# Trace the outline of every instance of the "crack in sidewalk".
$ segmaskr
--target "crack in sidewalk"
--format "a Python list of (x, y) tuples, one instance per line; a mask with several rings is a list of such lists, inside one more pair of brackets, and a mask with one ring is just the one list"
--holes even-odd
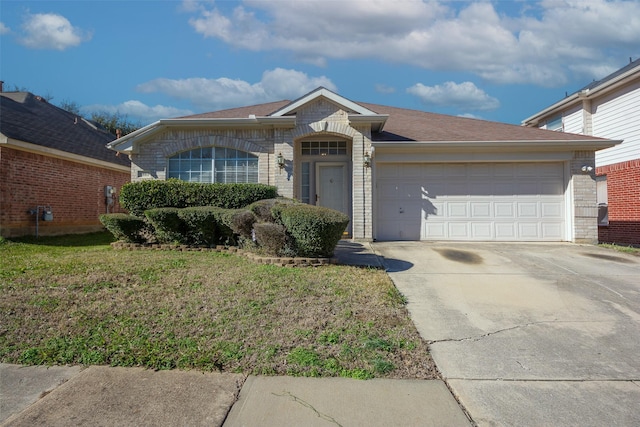
[(527, 327), (534, 325), (550, 323), (569, 322), (576, 322), (574, 321), (559, 321), (556, 319), (552, 320), (531, 322), (525, 324), (509, 327), (486, 333), (481, 335), (459, 338), (451, 338), (436, 340), (427, 340), (428, 345), (432, 344), (446, 342), (478, 341), (484, 338), (504, 332)]

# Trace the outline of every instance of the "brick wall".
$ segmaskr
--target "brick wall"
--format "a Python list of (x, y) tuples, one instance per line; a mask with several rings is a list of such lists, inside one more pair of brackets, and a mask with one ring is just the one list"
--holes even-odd
[(640, 245), (640, 159), (599, 167), (595, 170), (598, 176), (607, 175), (608, 208), (609, 226), (599, 226), (598, 235), (601, 242), (631, 245)]
[(598, 239), (598, 231), (597, 220), (598, 214), (596, 194), (595, 171), (583, 172), (581, 167), (586, 166), (595, 167), (595, 154), (591, 151), (576, 151), (570, 164), (571, 180), (573, 188), (574, 218), (574, 237), (573, 241), (577, 243), (597, 243)]
[(103, 228), (97, 217), (107, 210), (104, 194), (104, 186), (109, 185), (116, 186), (115, 205), (110, 208), (110, 212), (122, 212), (117, 199), (120, 188), (130, 180), (130, 173), (108, 169), (3, 147), (0, 151), (0, 234), (4, 237), (15, 237), (23, 235), (35, 235), (35, 216), (27, 212), (39, 206), (51, 206), (54, 220), (50, 222), (39, 220), (38, 234), (42, 236), (46, 235), (67, 234), (97, 231)]

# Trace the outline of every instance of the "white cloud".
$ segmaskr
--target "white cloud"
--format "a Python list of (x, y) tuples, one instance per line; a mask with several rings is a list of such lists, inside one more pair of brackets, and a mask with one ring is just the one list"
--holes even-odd
[(311, 91), (319, 86), (323, 86), (331, 90), (336, 90), (335, 85), (326, 76), (311, 77), (300, 71), (277, 68), (273, 70), (264, 71), (260, 82), (254, 83), (226, 78), (209, 79), (205, 78), (170, 79), (160, 78), (138, 85), (135, 89), (143, 93), (154, 93), (159, 92), (170, 96), (174, 98), (188, 100), (200, 110), (213, 110), (274, 101), (286, 99), (295, 99)]
[(379, 93), (385, 94), (389, 94), (397, 92), (396, 91), (395, 87), (390, 86), (383, 84), (376, 84), (375, 87), (375, 91)]
[(37, 49), (47, 49), (64, 50), (70, 47), (76, 46), (83, 42), (91, 39), (91, 34), (71, 25), (68, 19), (58, 14), (49, 13), (47, 14), (29, 14), (22, 26), (23, 34), (19, 41), (24, 45), (30, 48)]
[(11, 32), (10, 28), (6, 26), (3, 22), (0, 22), (0, 35), (3, 35)]
[(519, 2), (504, 6), (508, 2), (457, 2), (410, 0), (341, 1), (338, 9), (335, 2), (318, 0), (298, 1), (279, 1), (247, 0), (229, 12), (201, 3), (190, 23), (194, 30), (206, 37), (217, 38), (235, 47), (254, 51), (281, 50), (290, 52), (293, 58), (324, 66), (329, 59), (371, 58), (436, 70), (468, 71), (494, 83), (532, 83), (545, 86), (563, 85), (571, 76), (600, 78), (604, 75), (588, 75), (607, 68), (618, 69), (621, 58), (640, 55), (640, 2), (632, 0), (544, 0), (536, 2)]
[(446, 82), (442, 85), (428, 86), (419, 83), (407, 89), (407, 92), (416, 96), (427, 105), (451, 107), (463, 110), (481, 110), (483, 111), (497, 109), (500, 105), (499, 100), (490, 96), (471, 82), (463, 82), (459, 84), (452, 82)]
[(480, 120), (484, 120), (482, 117), (474, 114), (468, 113), (464, 113), (462, 114), (458, 114), (457, 117), (467, 118)]
[(129, 100), (117, 105), (103, 105), (97, 104), (81, 107), (82, 114), (89, 116), (93, 113), (101, 113), (116, 114), (125, 117), (134, 121), (140, 121), (143, 125), (165, 118), (170, 118), (189, 115), (193, 114), (193, 111), (185, 109), (179, 109), (174, 107), (159, 105), (153, 106), (149, 106), (137, 100)]

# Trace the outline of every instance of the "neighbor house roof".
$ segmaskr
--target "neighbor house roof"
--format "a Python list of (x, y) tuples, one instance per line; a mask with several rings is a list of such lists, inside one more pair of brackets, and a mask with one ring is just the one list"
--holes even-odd
[(130, 162), (127, 156), (116, 156), (114, 152), (106, 148), (106, 144), (115, 139), (112, 134), (77, 115), (51, 104), (41, 97), (27, 92), (1, 92), (0, 97), (0, 132), (2, 136), (0, 143), (10, 144), (34, 151), (42, 150), (49, 153), (62, 152), (110, 163), (121, 166), (130, 166)]
[(603, 95), (624, 85), (635, 79), (640, 78), (640, 59), (637, 59), (616, 71), (599, 80), (595, 80), (572, 94), (568, 95), (563, 99), (522, 121), (522, 126), (537, 126), (543, 118), (547, 117), (552, 114), (557, 114), (564, 110), (570, 106), (581, 103), (584, 99), (588, 99)]

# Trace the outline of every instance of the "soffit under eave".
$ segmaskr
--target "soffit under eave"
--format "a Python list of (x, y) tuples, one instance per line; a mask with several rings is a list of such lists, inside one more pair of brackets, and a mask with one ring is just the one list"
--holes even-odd
[(202, 119), (164, 119), (140, 129), (132, 133), (114, 141), (106, 146), (114, 151), (129, 153), (134, 151), (134, 145), (142, 143), (161, 133), (172, 130), (195, 130), (204, 128), (219, 129), (243, 129), (248, 127), (268, 129), (273, 128), (293, 128), (295, 124), (295, 118), (293, 117), (271, 119), (270, 117), (250, 117), (246, 118), (228, 118), (212, 119), (208, 118)]
[(467, 150), (500, 152), (505, 151), (535, 151), (539, 152), (548, 151), (597, 151), (603, 149), (609, 148), (622, 143), (622, 140), (603, 140), (550, 141), (420, 141), (404, 142), (382, 141), (372, 141), (372, 147), (377, 150), (387, 152), (398, 151), (402, 152), (421, 151), (463, 151)]

